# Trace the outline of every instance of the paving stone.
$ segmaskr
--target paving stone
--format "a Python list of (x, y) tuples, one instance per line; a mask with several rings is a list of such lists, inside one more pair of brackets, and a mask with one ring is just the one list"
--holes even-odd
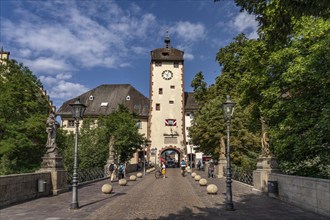
[(79, 187), (78, 193), (78, 197), (80, 209), (71, 211), (70, 207), (72, 196), (71, 192), (64, 193), (57, 196), (45, 197), (20, 204), (11, 206), (0, 210), (0, 219), (13, 220), (39, 220), (96, 219), (112, 219), (116, 220), (127, 219), (190, 219), (219, 219), (223, 220), (232, 219), (277, 219), (299, 219), (322, 220), (327, 218), (325, 217), (270, 197), (256, 193), (251, 187), (234, 181), (232, 184), (233, 200), (235, 211), (225, 211), (226, 191), (226, 186), (225, 179), (211, 178), (207, 178), (204, 172), (194, 171), (199, 175), (208, 180), (208, 184), (215, 184), (218, 188), (218, 193), (215, 195), (208, 195), (204, 187), (200, 187), (199, 182), (188, 176), (182, 177), (179, 168), (167, 169), (167, 178), (156, 179), (153, 171), (138, 181), (128, 181), (127, 187), (120, 187), (117, 181), (112, 182), (113, 190), (112, 194), (103, 194), (100, 189), (105, 183), (110, 183), (109, 179)]

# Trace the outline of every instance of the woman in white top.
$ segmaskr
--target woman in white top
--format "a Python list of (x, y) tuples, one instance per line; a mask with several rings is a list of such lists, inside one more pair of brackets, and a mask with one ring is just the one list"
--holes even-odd
[(163, 178), (166, 178), (166, 166), (164, 162), (162, 162), (162, 172)]

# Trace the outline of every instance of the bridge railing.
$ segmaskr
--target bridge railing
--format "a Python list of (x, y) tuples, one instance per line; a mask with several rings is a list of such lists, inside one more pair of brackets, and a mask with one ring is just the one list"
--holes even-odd
[[(243, 168), (237, 167), (232, 167), (231, 170), (231, 178), (234, 180), (245, 183), (246, 184), (253, 186), (253, 171), (251, 170), (244, 170)], [(223, 170), (223, 175), (226, 176), (226, 167), (224, 167)]]
[[(79, 183), (82, 183), (94, 180), (99, 179), (106, 177), (105, 174), (104, 168), (98, 167), (94, 168), (93, 168), (81, 170), (78, 171), (78, 179)], [(67, 183), (70, 185), (72, 185), (73, 175), (73, 173), (68, 173), (67, 176)]]

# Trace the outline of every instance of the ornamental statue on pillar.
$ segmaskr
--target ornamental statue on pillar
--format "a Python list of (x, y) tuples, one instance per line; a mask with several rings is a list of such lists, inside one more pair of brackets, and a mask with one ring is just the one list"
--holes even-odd
[(222, 135), (220, 138), (220, 153), (219, 157), (218, 172), (218, 176), (219, 178), (224, 177), (225, 177), (224, 172), (224, 170), (226, 167), (227, 162), (225, 152), (226, 145), (225, 144), (224, 138)]
[(275, 157), (272, 153), (270, 149), (269, 139), (267, 135), (267, 122), (265, 118), (261, 116), (260, 122), (261, 120), (261, 144), (262, 150), (260, 155), (257, 160), (257, 168), (253, 173), (253, 180), (254, 188), (261, 191), (265, 192), (267, 191), (268, 175), (270, 173), (277, 173), (281, 172), (279, 170), (277, 161)]
[(53, 195), (57, 195), (58, 193), (67, 191), (67, 173), (64, 169), (63, 162), (63, 158), (60, 156), (56, 142), (56, 134), (59, 124), (56, 120), (56, 114), (52, 111), (49, 115), (46, 122), (47, 141), (46, 144), (46, 152), (42, 158), (41, 169), (35, 172), (51, 172), (52, 186)]

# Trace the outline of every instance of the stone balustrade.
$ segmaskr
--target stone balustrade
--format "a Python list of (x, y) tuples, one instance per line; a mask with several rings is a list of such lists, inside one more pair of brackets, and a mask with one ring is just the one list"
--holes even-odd
[[(0, 209), (11, 204), (22, 202), (40, 197), (45, 196), (52, 194), (52, 187), (51, 172), (46, 172), (44, 173), (34, 173), (18, 174), (12, 175), (0, 176)], [(46, 183), (44, 192), (38, 192), (38, 181), (43, 179)]]

